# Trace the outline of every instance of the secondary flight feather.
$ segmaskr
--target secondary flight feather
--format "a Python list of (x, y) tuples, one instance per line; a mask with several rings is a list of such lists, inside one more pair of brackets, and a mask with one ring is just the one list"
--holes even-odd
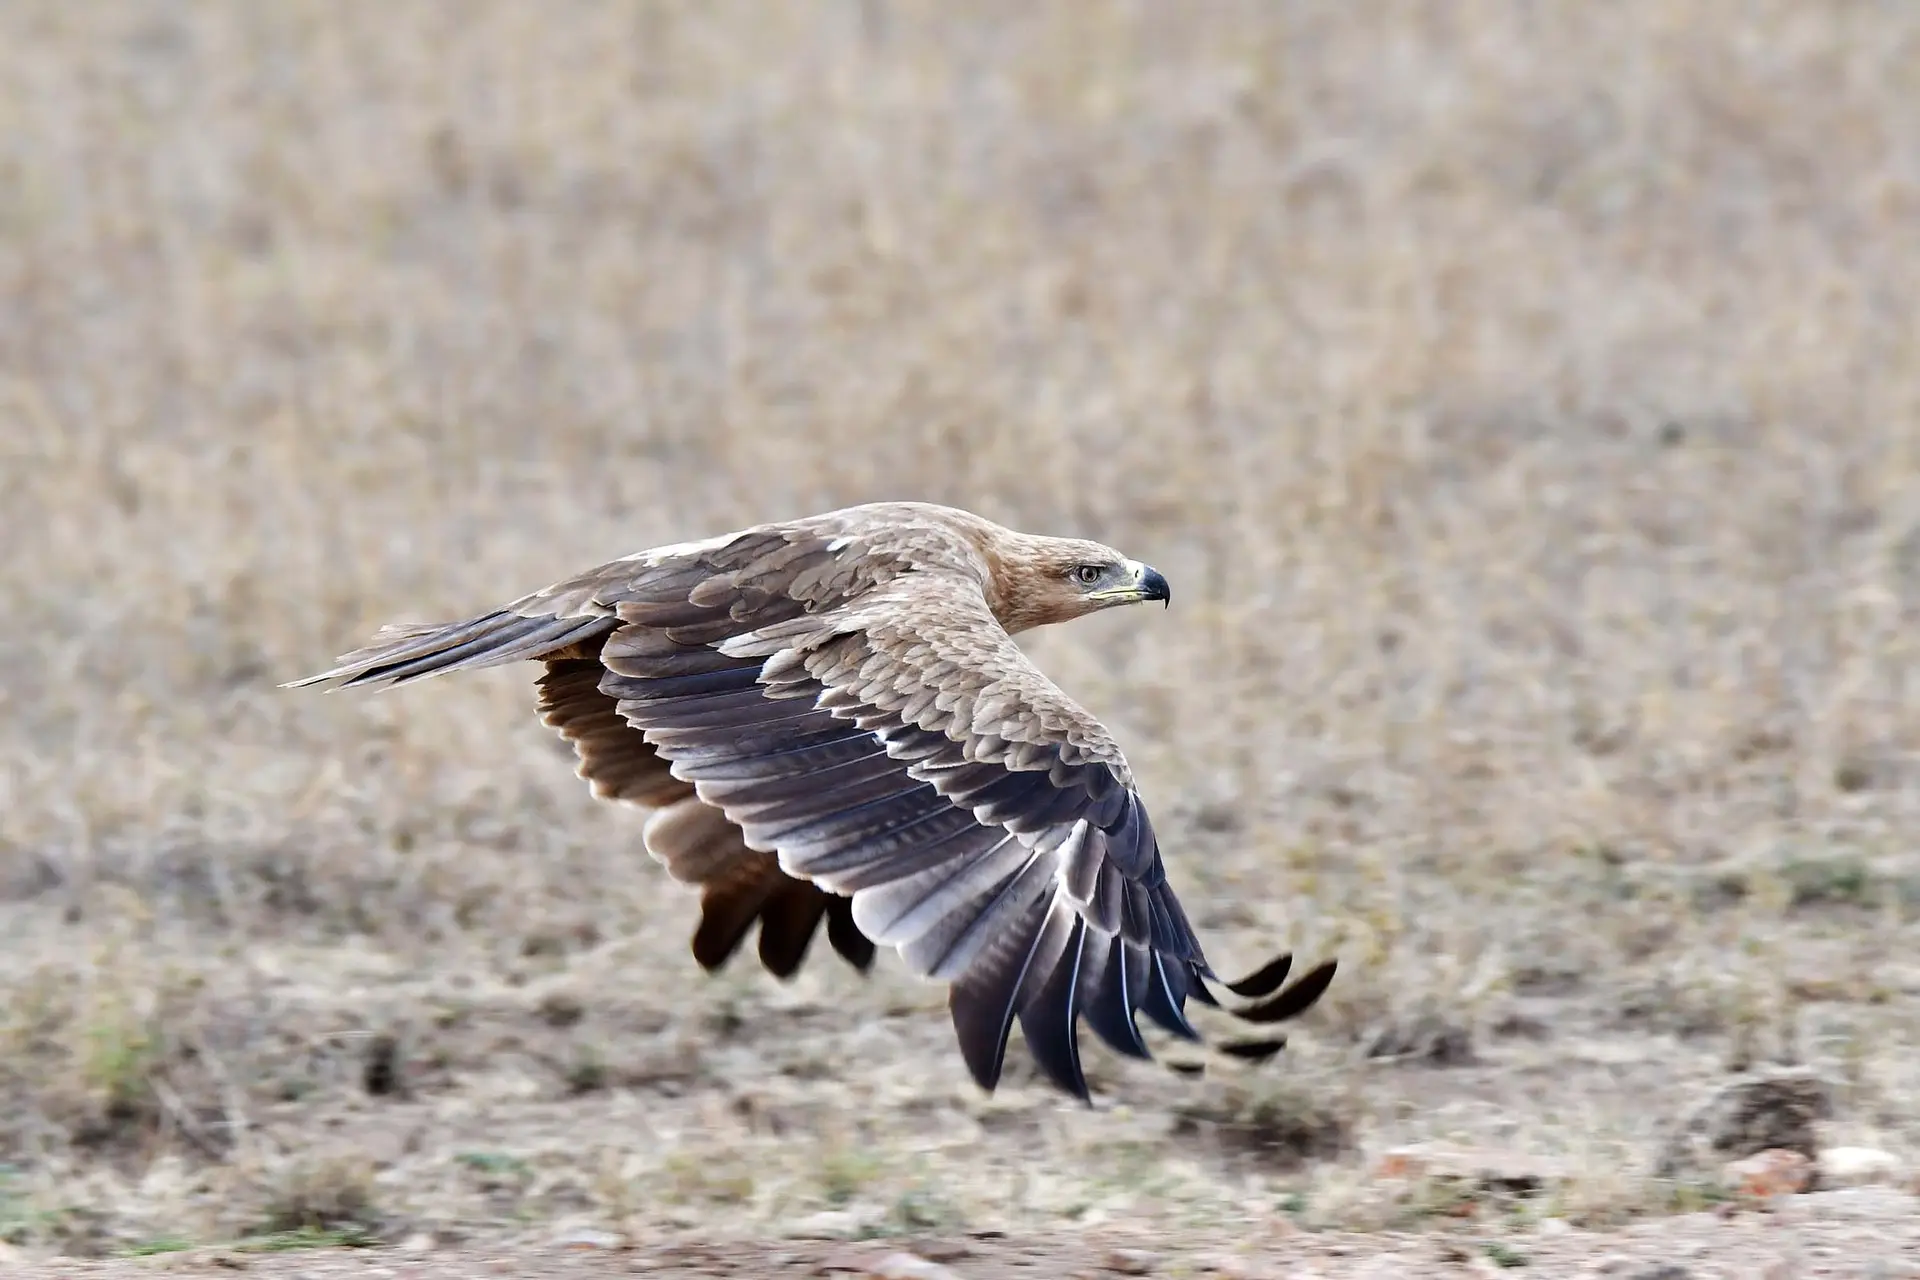
[[(693, 956), (709, 971), (728, 961), (757, 923), (758, 959), (778, 977), (794, 974), (823, 922), (830, 947), (864, 971), (880, 945), (895, 948), (914, 973), (949, 984), (951, 1015), (964, 1063), (982, 1089), (997, 1086), (1013, 1025), (1055, 1085), (1086, 1100), (1077, 1029), (1082, 1020), (1120, 1053), (1149, 1057), (1136, 1015), (1196, 1041), (1185, 1003), (1219, 1004), (1207, 982), (1219, 983), (1168, 880), (1156, 836), (1123, 754), (1105, 727), (1048, 679), (1013, 642), (1015, 633), (1122, 605), (1171, 599), (1162, 574), (1097, 542), (1022, 534), (963, 510), (914, 502), (863, 505), (652, 550), (611, 562), (463, 622), (388, 627), (333, 669), (288, 686), (393, 686), (452, 671), (533, 659), (545, 667), (537, 682), (539, 715), (570, 742), (595, 795), (651, 810), (641, 835), (650, 854), (702, 896)], [(1297, 1016), (1319, 999), (1335, 972), (1329, 960), (1282, 990), (1292, 959), (1284, 955), (1226, 990), (1256, 1002), (1233, 1013), (1264, 1026)], [(1280, 1048), (1274, 1038), (1235, 1050), (1257, 1058)]]

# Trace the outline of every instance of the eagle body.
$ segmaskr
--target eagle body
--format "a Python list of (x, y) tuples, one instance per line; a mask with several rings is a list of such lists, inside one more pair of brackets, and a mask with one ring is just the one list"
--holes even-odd
[[(1217, 979), (1167, 878), (1157, 840), (1123, 754), (1105, 727), (1042, 674), (1012, 640), (1019, 632), (1124, 604), (1171, 598), (1162, 574), (1097, 542), (1022, 534), (955, 507), (900, 502), (863, 505), (641, 552), (600, 566), (460, 623), (390, 626), (334, 668), (292, 686), (391, 686), (462, 669), (530, 659), (544, 665), (537, 684), (539, 715), (571, 744), (594, 795), (648, 809), (641, 838), (671, 877), (701, 892), (693, 957), (711, 971), (735, 954), (757, 922), (759, 961), (780, 978), (794, 974), (823, 924), (831, 948), (864, 971), (881, 945), (895, 948), (914, 973), (946, 983), (959, 1049), (976, 1083), (993, 1090), (1016, 1021), (1036, 1061), (1059, 1088), (1087, 1099), (1076, 1030), (1081, 1018), (1121, 1053), (1148, 1057), (1135, 1015), (1194, 1040), (1185, 1002), (1219, 1003), (1206, 984)], [(1329, 961), (1281, 991), (1289, 956), (1227, 989), (1263, 1001), (1237, 1014), (1256, 1024), (1284, 1021), (1314, 1004), (1334, 973)]]

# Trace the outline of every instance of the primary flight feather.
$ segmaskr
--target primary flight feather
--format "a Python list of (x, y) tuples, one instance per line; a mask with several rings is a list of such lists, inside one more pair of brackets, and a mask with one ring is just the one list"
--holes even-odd
[[(1013, 634), (1124, 604), (1171, 599), (1162, 574), (1097, 542), (1025, 535), (954, 507), (882, 502), (658, 548), (614, 561), (461, 623), (389, 627), (330, 671), (288, 685), (379, 686), (516, 660), (540, 660), (540, 716), (570, 742), (596, 795), (649, 808), (642, 839), (671, 876), (702, 891), (694, 958), (710, 971), (733, 955), (757, 921), (759, 960), (781, 978), (794, 973), (823, 920), (831, 947), (863, 971), (879, 945), (894, 947), (916, 974), (947, 983), (959, 1048), (975, 1081), (994, 1089), (1014, 1022), (1051, 1081), (1085, 1100), (1076, 1026), (1082, 1018), (1116, 1050), (1145, 1058), (1137, 1013), (1186, 1039), (1199, 1038), (1183, 1012), (1188, 997), (1213, 1005), (1213, 972), (1167, 879), (1157, 841), (1124, 756), (1104, 726), (1051, 682), (1013, 642)], [(1289, 956), (1226, 989), (1261, 1002), (1236, 1013), (1257, 1025), (1283, 1021), (1313, 1005), (1333, 977), (1331, 960), (1281, 991)], [(1240, 1051), (1254, 1057), (1279, 1048), (1272, 1040)]]

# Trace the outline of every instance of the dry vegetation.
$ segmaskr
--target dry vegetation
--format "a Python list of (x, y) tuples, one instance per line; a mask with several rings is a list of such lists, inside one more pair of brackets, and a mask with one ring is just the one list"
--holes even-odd
[[(1746, 1062), (1805, 1061), (1838, 1083), (1832, 1137), (1915, 1155), (1920, 1094), (1920, 690), (1912, 674), (1920, 584), (1920, 9), (1838, 2), (995, 4), (56, 3), (0, 6), (0, 757), (0, 1237), (19, 1250), (105, 1253), (210, 1241), (538, 1237), (573, 1228), (766, 1236), (818, 1215), (855, 1235), (1101, 1227), (1148, 1241), (1266, 1239), (1284, 1226), (1409, 1227), (1459, 1206), (1371, 1175), (1390, 1145), (1438, 1136), (1565, 1161), (1566, 1180), (1456, 1230), (1507, 1233), (1548, 1212), (1600, 1225), (1677, 1203), (1649, 1174), (1662, 1130), (1700, 1088)], [(1080, 1112), (1020, 1073), (990, 1101), (965, 1080), (935, 987), (824, 962), (785, 987), (744, 965), (706, 980), (686, 955), (693, 906), (641, 853), (635, 816), (595, 804), (531, 709), (530, 671), (487, 671), (371, 699), (278, 691), (388, 619), (461, 616), (608, 556), (776, 516), (901, 495), (954, 502), (1031, 529), (1105, 538), (1167, 571), (1177, 604), (1039, 634), (1030, 646), (1128, 745), (1190, 909), (1223, 969), (1243, 969), (1275, 938), (1344, 963), (1331, 994), (1276, 1064), (1189, 1077), (1097, 1057), (1101, 1111)]]

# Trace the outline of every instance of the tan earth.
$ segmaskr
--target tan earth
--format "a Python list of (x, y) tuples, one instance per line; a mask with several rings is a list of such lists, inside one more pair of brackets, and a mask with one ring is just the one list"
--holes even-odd
[[(0, 1274), (715, 1274), (1198, 1275), (1920, 1275), (1920, 681), (1920, 80), (1920, 6), (1786, 0), (1533, 3), (513, 3), (508, 0), (207, 0), (198, 4), (11, 1), (0, 7), (0, 1270)], [(373, 697), (280, 690), (389, 621), (460, 618), (615, 554), (858, 501), (909, 497), (963, 505), (1020, 528), (1106, 540), (1168, 574), (1173, 608), (1119, 612), (1033, 635), (1031, 654), (1124, 743), (1187, 908), (1223, 973), (1285, 947), (1340, 974), (1279, 1059), (1254, 1068), (1155, 1040), (1158, 1066), (1087, 1049), (1097, 1106), (1066, 1104), (1024, 1062), (989, 1099), (966, 1079), (939, 990), (883, 961), (862, 978), (822, 948), (784, 985), (742, 961), (709, 978), (687, 954), (694, 905), (643, 853), (637, 815), (595, 802), (533, 710), (532, 670), (477, 672)], [(1804, 1099), (1728, 1106), (1726, 1086), (1799, 1067)], [(1810, 1160), (1850, 1148), (1849, 1187), (1821, 1190)]]
[(1278, 1220), (1250, 1226), (1232, 1238), (1141, 1238), (1135, 1233), (1070, 1233), (1024, 1239), (958, 1236), (847, 1244), (806, 1241), (721, 1242), (691, 1238), (670, 1243), (548, 1244), (493, 1243), (440, 1250), (419, 1244), (399, 1249), (285, 1253), (261, 1256), (219, 1248), (146, 1259), (25, 1266), (5, 1273), (33, 1279), (199, 1275), (436, 1280), (495, 1275), (600, 1277), (638, 1275), (692, 1278), (737, 1276), (878, 1278), (882, 1280), (1016, 1280), (1027, 1277), (1213, 1276), (1229, 1280), (1497, 1275), (1618, 1277), (1624, 1280), (1678, 1280), (1682, 1277), (1752, 1277), (1774, 1280), (1824, 1276), (1920, 1277), (1920, 1220), (1908, 1194), (1880, 1187), (1808, 1194), (1768, 1212), (1674, 1215), (1612, 1232), (1560, 1231), (1494, 1240), (1474, 1230), (1428, 1230), (1417, 1233), (1304, 1233)]

